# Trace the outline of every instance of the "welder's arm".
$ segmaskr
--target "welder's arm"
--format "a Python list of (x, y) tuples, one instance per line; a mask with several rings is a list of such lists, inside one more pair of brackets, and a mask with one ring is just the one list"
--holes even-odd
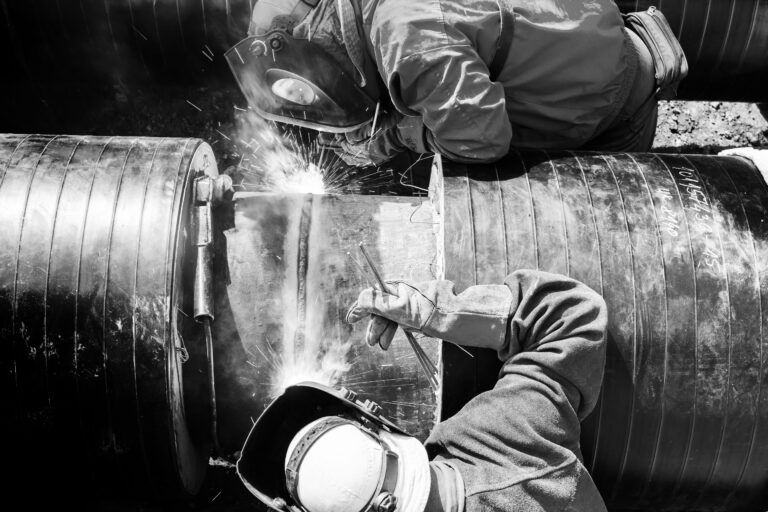
[(491, 348), (497, 350), (504, 344), (511, 305), (511, 294), (509, 288), (503, 285), (472, 286), (460, 294), (455, 294), (453, 282), (440, 280), (418, 283), (399, 281), (389, 282), (387, 293), (373, 288), (364, 289), (347, 313), (347, 322), (352, 323), (371, 316), (366, 335), (368, 345), (380, 345), (384, 350), (388, 348), (398, 327), (421, 332), (432, 337), (470, 346)]
[(601, 385), (605, 358), (605, 346), (607, 315), (606, 305), (602, 297), (587, 286), (577, 281), (560, 275), (523, 269), (512, 274), (504, 281), (512, 293), (513, 306), (504, 343), (498, 350), (499, 356), (505, 362), (500, 375), (500, 381), (509, 376), (536, 381), (536, 385), (551, 387), (560, 386), (581, 420), (590, 412), (596, 403)]
[(462, 345), (495, 350), (505, 363), (503, 372), (513, 373), (523, 367), (533, 378), (553, 379), (566, 384), (568, 398), (581, 419), (595, 404), (602, 377), (606, 320), (606, 308), (603, 299), (586, 285), (561, 275), (531, 270), (519, 270), (508, 276), (504, 285), (473, 285), (457, 295), (452, 282), (436, 280), (420, 283), (397, 281), (389, 283), (390, 291), (386, 293), (370, 288), (363, 290), (347, 315), (347, 321), (354, 322), (371, 316), (365, 339), (371, 345), (378, 344), (387, 349), (398, 326)]
[(514, 503), (527, 510), (579, 510), (604, 511), (605, 507), (581, 460), (580, 423), (594, 407), (598, 397), (604, 371), (607, 313), (603, 299), (585, 285), (563, 276), (529, 270), (514, 272), (505, 281), (510, 292), (512, 307), (506, 337), (497, 350), (504, 363), (495, 386), (471, 399), (458, 412), (435, 427), (426, 443), (430, 456), (451, 464), (462, 476), (466, 489), (465, 511), (488, 510), (487, 503), (496, 504), (503, 509), (505, 504)]
[(398, 139), (405, 145), (416, 152), (432, 151), (441, 153), (451, 160), (466, 162), (494, 162), (508, 153), (512, 130), (506, 109), (503, 85), (490, 81), (488, 68), (464, 34), (443, 22), (438, 2), (415, 3), (410, 0), (382, 0), (374, 15), (371, 34), (377, 64), (396, 108), (406, 116), (414, 116), (417, 121), (401, 128)]

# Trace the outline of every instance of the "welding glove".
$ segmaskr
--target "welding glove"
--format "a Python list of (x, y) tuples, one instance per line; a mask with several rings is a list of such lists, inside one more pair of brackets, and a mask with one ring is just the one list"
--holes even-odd
[[(394, 157), (399, 153), (408, 149), (421, 153), (427, 152), (424, 134), (424, 127), (420, 117), (406, 117), (396, 112), (382, 114), (378, 119), (375, 127), (370, 123), (354, 131), (343, 134), (337, 138), (339, 148), (334, 151), (346, 164), (361, 167), (382, 164)], [(375, 132), (370, 133), (373, 127)]]
[(718, 153), (719, 156), (739, 156), (749, 160), (757, 167), (766, 183), (768, 183), (768, 149), (759, 149), (751, 147), (742, 147), (723, 150)]
[(499, 350), (504, 344), (512, 303), (512, 293), (506, 285), (480, 285), (471, 287), (457, 295), (452, 282), (435, 280), (422, 283), (395, 281), (389, 284), (390, 293), (371, 288), (363, 290), (346, 315), (347, 322), (352, 323), (370, 315), (370, 320), (366, 334), (366, 342), (372, 346), (378, 343), (385, 350), (389, 347), (398, 325), (405, 329), (419, 331), (426, 335), (467, 346), (488, 348)]

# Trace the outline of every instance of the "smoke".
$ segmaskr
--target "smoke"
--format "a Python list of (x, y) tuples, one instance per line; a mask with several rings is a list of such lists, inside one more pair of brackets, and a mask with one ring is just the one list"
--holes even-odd
[[(280, 365), (272, 377), (270, 393), (272, 397), (278, 396), (289, 386), (307, 381), (320, 383), (332, 386), (338, 384), (350, 368), (350, 364), (347, 360), (350, 344), (331, 344), (324, 347), (320, 338), (320, 347), (308, 347), (297, 354), (293, 360)], [(317, 348), (326, 349), (325, 353), (314, 353)]]
[(218, 132), (221, 136), (231, 143), (234, 149), (234, 155), (238, 158), (236, 186), (242, 190), (294, 194), (348, 194), (381, 193), (390, 189), (395, 181), (395, 173), (390, 167), (360, 168), (349, 166), (333, 151), (317, 141), (315, 134), (302, 129), (288, 128), (280, 129), (276, 124), (261, 117), (252, 110), (236, 108), (234, 135)]
[(240, 183), (241, 187), (248, 190), (281, 193), (305, 193), (322, 194), (333, 188), (326, 183), (326, 178), (338, 163), (334, 154), (327, 155), (322, 151), (317, 155), (317, 145), (310, 140), (295, 136), (290, 133), (284, 134), (272, 123), (267, 121), (249, 109), (238, 112), (233, 143), (240, 157), (238, 171), (243, 177)]
[(337, 261), (341, 256), (325, 253), (322, 260), (316, 256), (322, 253), (317, 249), (327, 245), (330, 234), (322, 216), (323, 206), (321, 201), (305, 195), (302, 200), (301, 214), (295, 216), (286, 234), (284, 244), (285, 266), (282, 293), (283, 317), (282, 321), (283, 333), (281, 357), (270, 383), (271, 396), (277, 396), (288, 386), (304, 381), (317, 382), (328, 385), (336, 385), (349, 370), (350, 366), (348, 359), (351, 343), (343, 340), (334, 330), (337, 326), (335, 316), (329, 319), (329, 307), (328, 298), (333, 296), (332, 291), (325, 289), (324, 282), (329, 267), (344, 261)]

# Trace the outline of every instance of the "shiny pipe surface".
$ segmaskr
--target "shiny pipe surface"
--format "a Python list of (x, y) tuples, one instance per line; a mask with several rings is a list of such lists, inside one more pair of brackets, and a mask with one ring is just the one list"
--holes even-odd
[(2, 377), (0, 392), (4, 407), (0, 425), (14, 468), (6, 491), (30, 500), (65, 498), (89, 488), (95, 495), (113, 487), (116, 492), (142, 496), (151, 491), (173, 496), (195, 494), (205, 474), (210, 440), (206, 428), (195, 430), (208, 416), (205, 382), (196, 375), (206, 369), (205, 345), (192, 317), (192, 283), (196, 252), (189, 228), (194, 174), (217, 172), (210, 147), (200, 140), (75, 136), (1, 135), (0, 140), (0, 329)]
[[(476, 166), (436, 163), (431, 184), (442, 227), (444, 276), (456, 282), (458, 291), (476, 283), (499, 283), (513, 269), (534, 268), (576, 277), (602, 294), (608, 304), (608, 351), (601, 400), (583, 424), (581, 443), (585, 464), (611, 510), (764, 510), (768, 503), (768, 321), (764, 309), (768, 303), (768, 189), (757, 169), (741, 158), (687, 155), (538, 153), (514, 154), (494, 165)], [(478, 392), (493, 387), (500, 364), (495, 353), (484, 350), (461, 351), (449, 344), (442, 344), (443, 385), (441, 418), (448, 417)]]
[[(366, 320), (351, 325), (345, 322), (346, 313), (364, 287), (373, 286), (357, 248), (362, 240), (385, 279), (413, 279), (419, 281), (433, 278), (436, 246), (429, 200), (421, 197), (239, 193), (235, 197), (232, 227), (226, 230), (226, 279), (217, 279), (214, 334), (217, 343), (216, 374), (220, 436), (224, 452), (239, 450), (253, 422), (270, 402), (289, 384), (310, 380), (344, 386), (381, 405), (386, 416), (424, 440), (435, 423), (436, 398), (418, 359), (400, 330), (388, 351), (365, 345)], [(429, 358), (437, 361), (438, 341), (427, 338), (418, 341)]]
[(660, 2), (652, 0), (616, 0), (621, 12), (644, 10), (651, 6), (657, 6), (664, 14), (684, 50), (689, 66), (689, 76), (681, 82), (678, 94), (679, 99), (745, 101), (768, 101), (768, 89), (765, 85), (768, 78), (768, 0), (669, 0)]
[[(113, 85), (129, 92), (141, 86), (169, 83), (219, 86), (232, 81), (222, 57), (223, 52), (246, 35), (253, 0), (216, 0), (194, 1), (168, 0), (83, 0), (76, 2), (46, 0), (4, 1), (0, 3), (0, 25), (7, 28), (0, 35), (0, 45), (5, 49), (0, 58), (7, 82), (25, 83), (43, 89), (71, 83)], [(669, 0), (662, 2), (647, 0), (618, 0), (621, 12), (641, 10), (653, 4), (662, 10), (681, 41), (691, 67), (691, 73), (681, 86), (680, 99), (743, 100), (766, 101), (764, 81), (768, 73), (768, 0)]]

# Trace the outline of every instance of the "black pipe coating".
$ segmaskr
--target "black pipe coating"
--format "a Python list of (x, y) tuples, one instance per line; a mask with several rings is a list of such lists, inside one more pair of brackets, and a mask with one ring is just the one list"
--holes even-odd
[(196, 253), (189, 224), (194, 174), (216, 172), (211, 147), (197, 139), (120, 138), (25, 135), (1, 135), (0, 140), (0, 389), (3, 407), (0, 426), (15, 466), (8, 489), (18, 496), (30, 486), (29, 498), (57, 499), (52, 487), (58, 483), (60, 492), (108, 487), (139, 492), (151, 489), (173, 496), (193, 494), (200, 488), (207, 464), (210, 442), (206, 421), (209, 406), (204, 376), (208, 365), (202, 331), (192, 319), (192, 286)]
[[(585, 461), (610, 510), (765, 510), (768, 505), (768, 321), (765, 309), (768, 305), (768, 189), (757, 169), (742, 158), (685, 155), (541, 153), (512, 154), (496, 165), (474, 166), (448, 164), (432, 178), (444, 201), (445, 275), (461, 289), (477, 283), (498, 283), (513, 269), (534, 268), (569, 275), (591, 286), (605, 297), (609, 314), (609, 343), (601, 401), (583, 424), (582, 447)], [(474, 394), (493, 385), (500, 365), (495, 353), (477, 349), (473, 358), (449, 344), (443, 344), (443, 418), (451, 415)]]
[[(43, 0), (4, 1), (0, 2), (0, 25), (5, 28), (0, 34), (0, 61), (6, 81), (48, 87), (75, 83), (110, 84), (130, 89), (165, 83), (208, 85), (232, 81), (222, 57), (223, 52), (246, 35), (254, 0), (207, 0), (201, 1), (163, 0), (81, 0), (77, 1)], [(767, 99), (764, 79), (768, 74), (768, 1), (764, 0), (617, 0), (621, 12), (642, 10), (654, 4), (664, 12), (685, 50), (691, 70), (680, 91), (680, 99), (743, 100), (762, 101)]]

